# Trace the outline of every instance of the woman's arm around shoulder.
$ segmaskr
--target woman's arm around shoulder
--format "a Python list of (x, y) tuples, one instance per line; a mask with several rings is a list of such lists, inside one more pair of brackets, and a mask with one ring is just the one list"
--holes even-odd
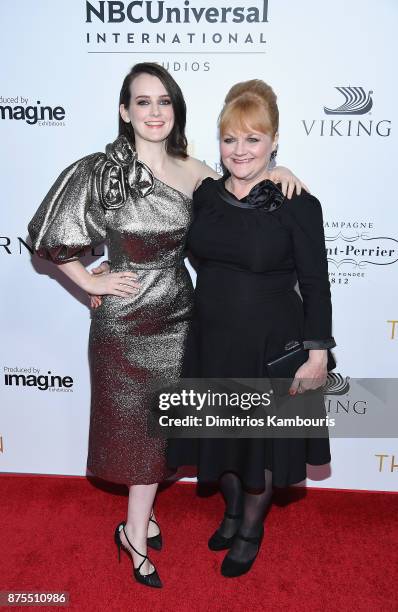
[(299, 191), (301, 192), (294, 191), (291, 198), (286, 198), (283, 206), (288, 208), (290, 214), (298, 220), (303, 217), (318, 217), (318, 223), (320, 215), (323, 229), (322, 211), (322, 207), (318, 198), (312, 194), (304, 187)]
[(302, 189), (300, 195), (296, 192), (293, 194), (291, 199), (285, 199), (281, 210), (285, 210), (285, 218), (296, 240), (296, 248), (297, 242), (305, 241), (309, 249), (316, 251), (318, 255), (318, 259), (327, 267), (327, 263), (325, 241), (323, 223), (323, 213), (322, 206), (317, 197), (310, 193), (306, 189)]

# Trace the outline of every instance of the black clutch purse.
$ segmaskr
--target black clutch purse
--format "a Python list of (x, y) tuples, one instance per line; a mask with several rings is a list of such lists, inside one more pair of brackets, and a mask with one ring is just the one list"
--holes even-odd
[[(269, 360), (266, 364), (266, 373), (269, 378), (273, 390), (275, 394), (280, 396), (287, 395), (292, 382), (299, 367), (307, 361), (309, 355), (308, 350), (304, 348), (302, 343), (297, 343), (291, 348), (286, 350), (283, 354)], [(328, 358), (327, 365), (327, 370), (330, 371), (336, 367), (336, 362), (329, 348), (327, 351)]]

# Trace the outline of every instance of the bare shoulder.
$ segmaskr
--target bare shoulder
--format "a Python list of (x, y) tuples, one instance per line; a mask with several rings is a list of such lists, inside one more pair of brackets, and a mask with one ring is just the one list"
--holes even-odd
[(210, 177), (216, 179), (221, 178), (212, 168), (202, 161), (190, 156), (184, 160), (180, 160), (186, 170), (191, 176), (194, 182), (195, 189), (200, 185), (205, 178)]

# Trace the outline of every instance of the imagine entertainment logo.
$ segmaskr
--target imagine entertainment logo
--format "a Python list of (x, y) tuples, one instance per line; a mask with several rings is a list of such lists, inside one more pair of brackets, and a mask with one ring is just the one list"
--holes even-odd
[(29, 125), (38, 125), (42, 127), (55, 127), (66, 126), (64, 121), (66, 114), (65, 109), (60, 106), (43, 106), (40, 100), (37, 100), (35, 105), (28, 105), (29, 99), (22, 96), (10, 97), (0, 96), (0, 119), (4, 121), (10, 120), (23, 121)]
[(52, 391), (73, 392), (72, 388), (74, 383), (72, 376), (66, 376), (54, 375), (50, 370), (45, 374), (40, 374), (40, 369), (32, 367), (27, 368), (13, 367), (12, 368), (4, 366), (3, 368), (4, 374), (4, 385), (7, 387), (33, 387), (38, 390), (43, 391)]

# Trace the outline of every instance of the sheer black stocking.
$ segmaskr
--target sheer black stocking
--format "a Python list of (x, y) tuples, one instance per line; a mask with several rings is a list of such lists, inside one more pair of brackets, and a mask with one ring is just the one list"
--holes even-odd
[[(220, 488), (226, 504), (226, 513), (233, 515), (242, 515), (243, 511), (243, 491), (240, 478), (235, 474), (231, 472), (225, 472), (220, 479)], [(219, 533), (226, 538), (232, 537), (237, 531), (242, 518), (229, 518), (224, 516), (223, 520), (218, 530)]]
[[(239, 528), (239, 534), (245, 537), (251, 538), (261, 536), (263, 529), (263, 522), (271, 501), (273, 489), (272, 484), (272, 472), (265, 469), (265, 487), (263, 491), (257, 494), (244, 492), (244, 507), (243, 520)], [(236, 537), (227, 556), (227, 557), (243, 563), (254, 558), (258, 550), (258, 544), (246, 541)]]

